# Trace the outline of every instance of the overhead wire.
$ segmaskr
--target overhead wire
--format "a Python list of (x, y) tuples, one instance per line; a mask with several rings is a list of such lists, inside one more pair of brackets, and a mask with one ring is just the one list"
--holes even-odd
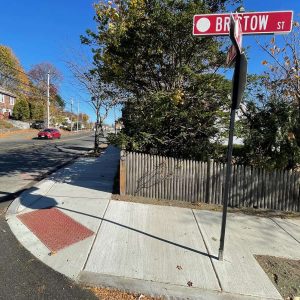
[(1, 60), (0, 64), (5, 65), (3, 66), (9, 67), (9, 68), (14, 70), (25, 75), (29, 77), (31, 77), (33, 76), (29, 74), (14, 67), (2, 61)]
[(0, 71), (0, 76), (2, 76), (12, 80), (21, 84), (25, 86), (39, 90), (39, 91), (44, 93), (46, 92), (37, 87), (33, 85), (31, 85), (21, 81), (21, 80), (18, 79), (3, 73), (3, 72)]
[[(34, 89), (44, 94), (46, 93), (46, 91), (33, 85), (28, 84), (14, 77), (3, 73), (3, 72), (0, 68), (0, 77), (2, 76), (9, 79), (19, 83), (20, 84), (24, 86), (31, 87), (29, 88)], [(0, 66), (1, 64), (11, 69), (23, 74), (32, 79), (32, 75), (31, 75), (16, 68), (4, 62), (0, 62)], [(90, 104), (90, 101), (86, 100), (83, 100), (82, 96), (77, 93), (76, 92), (76, 97), (78, 100), (81, 103)], [(33, 93), (24, 89), (18, 88), (20, 87), (14, 87), (16, 88), (23, 93), (27, 95), (35, 96), (37, 96)], [(70, 100), (68, 100), (64, 99), (64, 102), (70, 104)], [(50, 99), (53, 100), (54, 100), (52, 96)], [(82, 99), (79, 99), (77, 98), (81, 98)]]

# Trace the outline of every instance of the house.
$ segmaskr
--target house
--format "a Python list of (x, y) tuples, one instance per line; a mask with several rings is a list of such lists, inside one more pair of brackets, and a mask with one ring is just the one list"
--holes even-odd
[[(221, 144), (225, 146), (228, 145), (229, 122), (225, 123), (223, 118), (217, 117), (215, 124), (219, 132), (217, 137), (210, 138), (210, 143), (214, 143), (218, 141), (222, 143)], [(233, 144), (236, 145), (244, 145), (244, 139), (234, 135), (233, 138)], [(240, 121), (244, 116), (242, 110), (237, 110), (236, 114), (235, 121), (236, 122)], [(224, 113), (225, 111), (228, 117), (230, 113), (230, 111), (229, 110), (224, 110)], [(245, 110), (246, 108), (242, 109)]]
[(15, 106), (16, 99), (16, 95), (0, 87), (0, 119), (7, 118), (8, 118), (12, 115), (14, 104)]

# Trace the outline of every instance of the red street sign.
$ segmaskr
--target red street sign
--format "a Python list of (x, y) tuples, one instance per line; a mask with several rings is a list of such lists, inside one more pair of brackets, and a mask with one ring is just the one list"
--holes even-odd
[(230, 67), (233, 63), (237, 55), (237, 51), (235, 46), (233, 45), (232, 44), (228, 51), (226, 60), (226, 64)]
[[(261, 12), (239, 13), (237, 14), (239, 19), (241, 23), (242, 29), (243, 34), (258, 34), (289, 33), (292, 29), (293, 11), (276, 11), (272, 12)], [(214, 35), (228, 35), (230, 27), (230, 14), (203, 14), (201, 15), (195, 15), (193, 25), (193, 35), (205, 36)]]
[(232, 13), (231, 17), (230, 32), (230, 38), (232, 39), (233, 43), (238, 49), (239, 53), (243, 52), (242, 51), (242, 28), (241, 23), (239, 19), (237, 14), (233, 15)]

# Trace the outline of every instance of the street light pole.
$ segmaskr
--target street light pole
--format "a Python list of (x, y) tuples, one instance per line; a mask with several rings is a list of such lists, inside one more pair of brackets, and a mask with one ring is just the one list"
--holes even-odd
[(79, 129), (79, 101), (78, 99), (77, 113), (77, 133)]
[(115, 135), (117, 133), (116, 124), (116, 118), (115, 105), (114, 108), (114, 127)]
[(73, 99), (71, 99), (71, 128), (70, 129), (72, 130), (70, 130), (72, 133), (73, 121)]
[(49, 128), (50, 124), (50, 72), (48, 72), (47, 75), (47, 128)]

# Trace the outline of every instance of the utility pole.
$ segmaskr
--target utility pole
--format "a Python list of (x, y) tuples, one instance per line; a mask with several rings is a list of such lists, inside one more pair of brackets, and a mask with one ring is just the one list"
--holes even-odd
[(116, 135), (117, 133), (116, 122), (116, 118), (115, 105), (114, 108), (114, 131)]
[(77, 133), (79, 129), (79, 101), (78, 99), (77, 113)]
[(47, 128), (49, 128), (50, 124), (50, 72), (48, 72), (47, 75), (47, 121), (46, 125), (47, 123)]
[(73, 99), (71, 99), (71, 131), (72, 133), (73, 121)]

